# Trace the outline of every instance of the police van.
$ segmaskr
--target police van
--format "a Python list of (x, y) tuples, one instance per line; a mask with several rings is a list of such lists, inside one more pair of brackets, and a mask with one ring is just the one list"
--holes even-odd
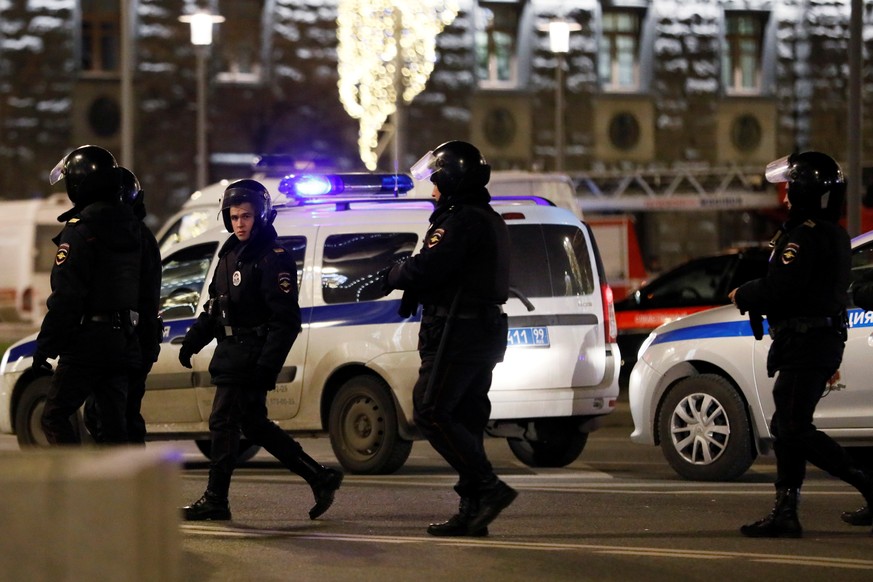
[[(278, 213), (274, 224), (282, 244), (296, 261), (303, 327), (268, 398), (270, 418), (287, 431), (300, 434), (328, 434), (336, 457), (348, 471), (356, 473), (391, 473), (403, 465), (418, 434), (413, 422), (412, 392), (420, 362), (416, 344), (421, 312), (405, 320), (398, 315), (401, 291), (382, 297), (380, 271), (417, 251), (433, 210), (433, 200), (402, 197), (413, 185), (408, 175), (347, 174), (343, 175), (291, 175), (282, 180), (274, 196)], [(511, 297), (505, 307), (510, 326), (505, 361), (497, 365), (490, 395), (492, 410), (488, 431), (491, 436), (506, 438), (513, 453), (527, 465), (557, 467), (575, 461), (602, 418), (614, 410), (618, 393), (619, 357), (611, 295), (591, 230), (573, 214), (539, 197), (495, 197), (491, 204), (507, 220), (512, 246)], [(149, 377), (142, 409), (150, 439), (195, 439), (205, 454), (209, 454), (208, 422), (214, 391), (207, 368), (216, 345), (214, 341), (192, 358), (193, 370), (182, 368), (177, 357), (183, 337), (204, 304), (220, 246), (230, 235), (217, 225), (202, 234), (171, 246), (164, 254), (160, 312), (165, 324), (162, 351)], [(44, 438), (38, 423), (50, 379), (30, 370), (35, 335), (10, 346), (0, 365), (0, 432), (16, 434), (21, 445), (39, 444)]]

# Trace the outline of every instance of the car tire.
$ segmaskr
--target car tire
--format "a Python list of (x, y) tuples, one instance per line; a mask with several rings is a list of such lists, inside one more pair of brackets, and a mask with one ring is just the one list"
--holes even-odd
[(331, 445), (338, 460), (347, 471), (358, 474), (390, 474), (402, 467), (411, 452), (412, 442), (400, 437), (396, 408), (388, 386), (379, 378), (368, 375), (359, 375), (348, 380), (340, 388), (331, 404), (329, 418), (329, 429)]
[(750, 422), (744, 403), (734, 386), (723, 377), (713, 374), (703, 374), (682, 379), (667, 393), (660, 408), (658, 423), (661, 449), (670, 466), (681, 476), (687, 479), (703, 481), (732, 481), (745, 473), (755, 460), (756, 454), (753, 446)]
[[(237, 458), (237, 463), (243, 463), (250, 460), (260, 451), (261, 447), (252, 443), (246, 439), (240, 439)], [(211, 460), (212, 456), (211, 454), (212, 444), (210, 439), (196, 439), (195, 443), (197, 447), (206, 458)]]
[(518, 460), (530, 467), (542, 467), (557, 468), (566, 466), (576, 460), (585, 448), (588, 438), (588, 433), (578, 431), (578, 421), (571, 419), (553, 419), (549, 420), (534, 421), (538, 441), (514, 438), (507, 438), (509, 447)]
[[(50, 445), (42, 427), (41, 420), (47, 396), (51, 387), (52, 378), (51, 374), (35, 375), (24, 389), (15, 410), (15, 430), (18, 444), (21, 448), (34, 447), (46, 447)], [(85, 428), (81, 409), (69, 418), (76, 434), (87, 444), (95, 443)]]

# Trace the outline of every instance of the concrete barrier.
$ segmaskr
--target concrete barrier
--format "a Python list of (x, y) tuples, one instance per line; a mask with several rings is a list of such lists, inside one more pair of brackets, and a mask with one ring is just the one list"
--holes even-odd
[(65, 447), (0, 453), (0, 578), (12, 581), (45, 582), (102, 580), (144, 582), (161, 581), (174, 582), (180, 579), (179, 501), (181, 456), (170, 448), (107, 448), (101, 449)]

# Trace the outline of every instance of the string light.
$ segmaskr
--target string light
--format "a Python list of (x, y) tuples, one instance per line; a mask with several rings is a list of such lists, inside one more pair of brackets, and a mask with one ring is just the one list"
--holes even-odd
[(377, 165), (378, 134), (390, 115), (397, 111), (398, 97), (408, 104), (423, 90), (433, 69), (436, 56), (436, 36), (457, 17), (458, 7), (456, 0), (340, 0), (338, 7), (338, 48), (339, 96), (347, 113), (360, 122), (358, 145), (362, 161), (368, 169), (375, 170)]

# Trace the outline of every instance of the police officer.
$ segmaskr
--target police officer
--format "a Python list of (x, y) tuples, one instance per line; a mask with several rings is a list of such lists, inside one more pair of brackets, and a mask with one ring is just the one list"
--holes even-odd
[(850, 238), (838, 222), (844, 198), (845, 184), (840, 166), (829, 156), (818, 152), (806, 152), (788, 156), (770, 163), (766, 169), (767, 181), (787, 184), (788, 219), (771, 241), (773, 251), (766, 277), (746, 283), (730, 293), (731, 300), (742, 311), (766, 315), (772, 341), (767, 360), (768, 375), (776, 377), (773, 392), (775, 410), (770, 423), (777, 463), (776, 498), (772, 511), (762, 519), (741, 528), (741, 534), (751, 537), (802, 537), (802, 528), (796, 513), (807, 461), (854, 486), (862, 493), (868, 505), (873, 503), (873, 479), (854, 464), (845, 450), (813, 424), (813, 415), (818, 402), (841, 363), (846, 335), (846, 318), (851, 257)]
[(122, 443), (127, 441), (125, 410), (127, 395), (127, 370), (142, 359), (137, 334), (141, 255), (140, 224), (131, 207), (121, 202), (121, 174), (111, 153), (97, 146), (87, 145), (78, 148), (62, 159), (51, 172), (51, 184), (63, 179), (73, 207), (58, 218), (67, 223), (55, 241), (58, 248), (51, 274), (51, 293), (46, 302), (47, 311), (39, 332), (33, 366), (43, 373), (50, 371), (49, 358), (60, 357), (46, 401), (41, 425), (51, 444), (71, 444), (80, 442), (78, 431), (71, 425), (70, 418), (92, 393), (99, 408), (104, 443)]
[(208, 369), (217, 388), (209, 421), (211, 437), (211, 463), (206, 491), (200, 499), (183, 509), (185, 520), (227, 520), (231, 518), (228, 496), (231, 477), (236, 464), (241, 430), (245, 437), (264, 448), (290, 470), (304, 478), (312, 488), (316, 503), (309, 512), (310, 519), (316, 519), (330, 507), (343, 478), (341, 471), (324, 467), (307, 455), (293, 438), (267, 418), (266, 392), (275, 389), (278, 376), (301, 327), (295, 261), (277, 242), (277, 233), (272, 225), (275, 215), (267, 189), (256, 180), (244, 179), (230, 183), (224, 193), (221, 212), (225, 226), (233, 234), (219, 251), (219, 260), (209, 287), (210, 300), (206, 311), (199, 316), (184, 338), (179, 355), (182, 365), (191, 369), (191, 357), (214, 338), (219, 340)]
[(415, 425), (460, 476), (454, 490), (460, 495), (459, 512), (443, 523), (431, 524), (426, 531), (435, 536), (487, 536), (487, 525), (516, 498), (517, 492), (496, 476), (484, 450), (484, 433), (491, 409), (488, 396), (494, 366), (504, 358), (508, 322), (500, 306), (508, 300), (509, 274), (509, 234), (502, 217), (489, 206), (490, 196), (486, 186), (490, 177), (490, 168), (477, 148), (463, 141), (450, 141), (425, 154), (410, 170), (418, 180), (431, 179), (436, 204), (421, 252), (391, 269), (386, 275), (385, 290), (404, 289), (401, 314), (406, 317), (423, 305), (419, 337), (420, 371), (413, 392)]
[[(141, 404), (144, 396), (147, 376), (159, 355), (163, 332), (163, 324), (158, 314), (160, 299), (161, 274), (161, 258), (159, 246), (155, 237), (144, 221), (146, 214), (144, 199), (144, 193), (136, 176), (128, 169), (119, 167), (122, 203), (130, 205), (140, 222), (140, 230), (142, 250), (140, 274), (140, 286), (138, 302), (139, 323), (136, 328), (142, 356), (140, 362), (129, 370), (129, 379), (126, 408), (126, 417), (128, 441), (133, 444), (144, 444), (146, 435), (146, 424), (141, 412)], [(89, 397), (85, 409), (85, 425), (96, 442), (104, 442), (98, 407), (95, 398)]]

